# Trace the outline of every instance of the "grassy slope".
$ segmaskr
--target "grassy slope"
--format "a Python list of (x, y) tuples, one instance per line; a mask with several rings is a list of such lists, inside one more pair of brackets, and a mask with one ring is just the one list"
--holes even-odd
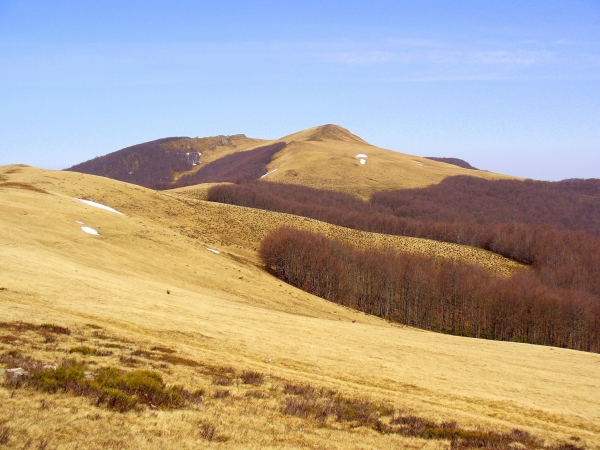
[[(127, 339), (176, 348), (181, 354), (199, 361), (256, 370), (288, 379), (334, 387), (346, 393), (391, 402), (395, 407), (432, 418), (457, 420), (464, 425), (509, 429), (516, 426), (553, 439), (579, 435), (587, 445), (600, 449), (599, 355), (545, 347), (460, 338), (401, 327), (339, 307), (281, 283), (256, 267), (251, 247), (265, 221), (243, 209), (195, 202), (98, 177), (12, 166), (0, 169), (9, 181), (33, 184), (53, 195), (12, 187), (0, 189), (0, 261), (0, 288), (0, 316), (6, 321), (50, 322), (82, 329), (85, 323), (96, 323)], [(307, 427), (295, 431), (298, 421), (273, 413), (260, 420), (250, 407), (227, 403), (214, 408), (214, 420), (229, 428), (231, 438), (226, 445), (245, 448), (251, 440), (257, 447), (308, 444), (313, 447), (360, 446), (367, 448), (422, 444), (404, 438), (365, 431), (336, 431)], [(98, 436), (111, 435), (111, 424), (124, 420), (132, 429), (119, 434), (123, 440), (134, 439), (135, 431), (149, 426), (158, 441), (131, 440), (131, 448), (172, 442), (176, 437), (170, 427), (194, 427), (196, 412), (150, 413), (115, 417), (79, 399), (57, 398), (66, 415), (73, 405), (80, 409), (70, 425), (62, 425), (65, 416), (39, 411), (40, 394), (18, 394), (16, 401), (0, 388), (0, 401), (20, 411), (12, 420), (29, 423), (45, 413), (46, 428), (59, 427), (67, 434), (83, 428)], [(121, 210), (125, 217), (85, 205), (72, 198), (86, 197)], [(172, 368), (170, 378), (185, 384), (195, 382), (193, 372)], [(86, 235), (80, 230), (78, 220), (100, 231), (101, 237)], [(205, 246), (220, 248), (220, 256), (207, 251)], [(253, 229), (249, 237), (240, 236), (245, 229)], [(225, 418), (238, 413), (239, 421)]]
[[(328, 125), (309, 129), (281, 138), (288, 143), (287, 147), (275, 156), (268, 169), (277, 171), (265, 178), (265, 180), (309, 186), (352, 193), (367, 198), (375, 191), (395, 189), (422, 187), (437, 183), (448, 176), (461, 175), (468, 175), (490, 179), (516, 178), (488, 172), (470, 170), (420, 157), (378, 148), (367, 143), (343, 128), (333, 125)], [(368, 157), (365, 165), (360, 164), (357, 154), (366, 154)]]

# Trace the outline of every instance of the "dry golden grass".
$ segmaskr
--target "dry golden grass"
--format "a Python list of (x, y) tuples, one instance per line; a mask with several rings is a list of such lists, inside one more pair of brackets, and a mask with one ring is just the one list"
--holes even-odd
[[(190, 229), (191, 224), (186, 224), (180, 230), (187, 235), (198, 238), (201, 234), (214, 236), (218, 245), (233, 246), (241, 250), (254, 251), (265, 236), (282, 226), (287, 226), (319, 233), (331, 238), (362, 248), (377, 248), (390, 247), (400, 251), (458, 260), (480, 265), (498, 276), (507, 276), (522, 268), (521, 264), (494, 253), (473, 247), (417, 238), (379, 234), (350, 229), (310, 219), (289, 214), (258, 210), (250, 208), (199, 201), (196, 199), (204, 197), (212, 184), (176, 190), (188, 206), (203, 212), (191, 222), (195, 225), (202, 224), (196, 231)], [(222, 220), (211, 220), (217, 216)], [(179, 213), (180, 218), (186, 213)]]
[[(531, 345), (460, 338), (396, 326), (316, 298), (280, 282), (257, 267), (251, 244), (269, 219), (241, 219), (251, 211), (190, 200), (99, 177), (11, 166), (0, 169), (9, 182), (29, 184), (54, 195), (19, 189), (0, 189), (0, 316), (4, 322), (55, 323), (75, 331), (54, 349), (30, 336), (27, 351), (47, 362), (58, 362), (75, 345), (107, 348), (114, 355), (82, 357), (98, 365), (122, 363), (121, 354), (143, 349), (153, 355), (165, 353), (152, 347), (174, 349), (170, 360), (138, 357), (142, 363), (163, 372), (168, 383), (207, 389), (208, 397), (203, 406), (173, 411), (144, 410), (122, 414), (93, 406), (88, 399), (61, 394), (51, 396), (24, 388), (11, 397), (11, 391), (0, 387), (0, 425), (14, 429), (13, 443), (36, 445), (48, 435), (56, 447), (74, 447), (81, 435), (87, 436), (83, 446), (125, 448), (191, 447), (208, 444), (201, 435), (211, 424), (229, 440), (211, 446), (250, 448), (447, 448), (447, 441), (426, 441), (338, 424), (322, 427), (318, 422), (282, 414), (279, 408), (282, 396), (279, 379), (334, 389), (351, 398), (363, 398), (436, 421), (455, 420), (463, 427), (509, 431), (516, 426), (549, 441), (581, 438), (574, 444), (600, 449), (600, 355)], [(232, 386), (214, 386), (202, 367), (233, 367), (238, 375)], [(265, 373), (271, 381), (259, 387), (242, 384), (240, 375), (245, 369)], [(82, 204), (72, 197), (87, 198), (123, 211), (123, 216)], [(77, 220), (100, 231), (101, 237), (83, 234)], [(122, 347), (104, 347), (108, 341), (93, 336), (94, 330), (117, 340), (108, 342)], [(245, 397), (250, 390), (265, 390), (267, 398)], [(230, 389), (233, 397), (214, 398), (218, 389)], [(172, 364), (177, 358), (198, 362), (200, 366)], [(0, 352), (14, 348), (7, 337)], [(206, 247), (220, 249), (220, 255), (207, 251)]]
[[(346, 129), (335, 125), (326, 125), (307, 129), (272, 141), (246, 138), (231, 140), (228, 145), (222, 146), (220, 137), (186, 139), (166, 143), (165, 147), (202, 152), (202, 163), (187, 174), (198, 170), (201, 166), (227, 155), (282, 141), (288, 144), (283, 150), (276, 154), (268, 167), (268, 171), (278, 169), (263, 180), (269, 181), (301, 185), (350, 193), (368, 199), (375, 191), (423, 187), (438, 183), (448, 176), (467, 175), (489, 179), (517, 178), (484, 171), (470, 170), (420, 157), (379, 148), (369, 144)], [(368, 154), (366, 165), (362, 165), (356, 157), (357, 154)], [(185, 173), (177, 173), (173, 179), (177, 179)]]
[[(264, 180), (269, 181), (303, 185), (318, 188), (346, 192), (367, 198), (376, 191), (409, 188), (423, 187), (438, 183), (446, 177), (458, 175), (467, 175), (489, 179), (516, 178), (495, 173), (465, 169), (456, 166), (398, 152), (381, 149), (367, 143), (343, 128), (333, 125), (324, 125), (299, 132), (279, 139), (289, 144), (282, 151), (276, 154), (267, 170), (278, 169)], [(357, 154), (364, 154), (368, 156), (366, 164), (360, 164)]]

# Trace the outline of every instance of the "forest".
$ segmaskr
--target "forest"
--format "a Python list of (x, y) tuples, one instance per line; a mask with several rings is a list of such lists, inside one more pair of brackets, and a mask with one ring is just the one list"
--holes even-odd
[(65, 170), (95, 175), (103, 176), (113, 179), (139, 185), (149, 188), (153, 188), (160, 183), (170, 183), (173, 171), (186, 171), (192, 169), (193, 165), (186, 152), (182, 150), (170, 151), (164, 148), (162, 144), (172, 141), (186, 139), (183, 137), (170, 137), (135, 145), (73, 166)]
[(279, 142), (271, 145), (259, 147), (255, 149), (231, 154), (218, 159), (203, 166), (195, 173), (184, 175), (171, 185), (159, 186), (164, 189), (181, 187), (205, 183), (226, 182), (239, 183), (243, 183), (259, 179), (263, 175), (267, 172), (267, 165), (271, 160), (274, 154), (285, 148), (286, 142)]
[(319, 297), (395, 322), (438, 332), (470, 337), (556, 346), (591, 352), (600, 352), (600, 303), (596, 297), (581, 289), (552, 288), (543, 282), (536, 271), (526, 269), (509, 278), (495, 278), (479, 267), (445, 259), (437, 259), (386, 249), (361, 250), (314, 233), (288, 228), (282, 228), (268, 235), (260, 245), (259, 254), (267, 268), (280, 279)]
[[(442, 184), (425, 188), (377, 193), (367, 202), (345, 193), (320, 190), (301, 186), (262, 182), (213, 187), (209, 192), (209, 200), (299, 215), (342, 226), (366, 231), (423, 238), (474, 246), (497, 253), (530, 266), (529, 275), (519, 274), (504, 283), (478, 281), (465, 283), (471, 285), (493, 286), (488, 295), (508, 296), (510, 292), (537, 292), (544, 298), (555, 298), (558, 304), (576, 304), (587, 315), (591, 310), (583, 304), (600, 305), (600, 180), (569, 180), (556, 183), (508, 180), (490, 181), (461, 176), (446, 180)], [(450, 285), (439, 289), (450, 291), (454, 288)], [(536, 308), (547, 303), (536, 301)], [(527, 336), (527, 343), (537, 340)]]
[[(220, 182), (242, 183), (256, 180), (266, 173), (268, 164), (275, 153), (286, 147), (284, 141), (250, 150), (231, 154), (203, 165), (199, 153), (178, 149), (167, 149), (162, 144), (186, 138), (172, 137), (135, 145), (91, 160), (71, 167), (65, 170), (102, 176), (158, 190), (170, 189), (203, 183)], [(200, 163), (199, 169), (193, 173), (186, 174), (175, 180), (174, 173), (190, 171)]]

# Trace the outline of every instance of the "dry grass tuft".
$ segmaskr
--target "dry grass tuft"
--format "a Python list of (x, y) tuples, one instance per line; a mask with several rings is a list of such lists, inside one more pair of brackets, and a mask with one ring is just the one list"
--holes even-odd
[(233, 385), (233, 381), (231, 378), (225, 377), (218, 377), (214, 379), (213, 380), (212, 384), (220, 386), (229, 386)]
[(241, 376), (242, 381), (244, 384), (255, 385), (255, 386), (262, 385), (264, 382), (265, 377), (264, 374), (252, 371), (244, 371)]
[(232, 395), (230, 390), (220, 389), (216, 389), (213, 395), (213, 398), (218, 399), (223, 399), (231, 397)]
[(0, 424), (0, 445), (7, 445), (11, 439), (11, 438), (13, 434), (13, 430), (9, 427), (3, 424)]
[(159, 373), (146, 370), (138, 370), (127, 372), (111, 367), (104, 367), (92, 373), (86, 366), (71, 360), (67, 360), (54, 370), (32, 369), (30, 377), (16, 380), (6, 380), (5, 385), (16, 389), (26, 387), (53, 394), (62, 392), (93, 399), (97, 406), (105, 405), (108, 409), (124, 412), (131, 410), (139, 404), (145, 404), (153, 408), (170, 409), (181, 408), (189, 401), (196, 397), (181, 387), (167, 387)]
[(51, 195), (50, 193), (42, 189), (41, 189), (29, 184), (13, 182), (3, 182), (1, 183), (0, 184), (0, 188), (7, 188), (27, 190), (35, 192), (40, 193)]
[(155, 346), (150, 349), (153, 351), (169, 354), (172, 354), (176, 352), (175, 350), (165, 347), (157, 346)]

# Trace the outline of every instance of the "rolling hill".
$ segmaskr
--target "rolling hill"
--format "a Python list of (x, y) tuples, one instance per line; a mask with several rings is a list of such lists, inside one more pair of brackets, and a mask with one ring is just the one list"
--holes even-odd
[[(329, 124), (308, 129), (273, 140), (250, 139), (242, 135), (196, 139), (184, 138), (170, 138), (130, 147), (74, 166), (66, 170), (104, 176), (153, 188), (168, 189), (193, 184), (235, 181), (226, 175), (205, 177), (200, 173), (222, 158), (230, 158), (225, 164), (236, 166), (236, 157), (244, 158), (243, 154), (264, 147), (280, 143), (287, 144), (271, 156), (266, 165), (262, 160), (258, 166), (265, 171), (254, 179), (306, 186), (350, 193), (365, 198), (378, 191), (420, 187), (436, 184), (450, 176), (467, 175), (490, 179), (516, 178), (504, 175), (472, 170), (443, 162), (383, 149), (371, 145), (342, 127)], [(194, 181), (181, 182), (186, 178)]]
[[(141, 401), (135, 412), (117, 413), (74, 391), (49, 394), (42, 390), (4, 384), (0, 389), (0, 431), (11, 447), (36, 444), (114, 448), (196, 447), (200, 445), (228, 448), (432, 448), (499, 444), (503, 448), (600, 448), (599, 355), (558, 348), (444, 335), (392, 324), (321, 299), (281, 282), (264, 271), (255, 251), (262, 238), (282, 224), (318, 232), (365, 249), (384, 245), (416, 253), (481, 263), (501, 277), (521, 267), (513, 261), (473, 247), (352, 230), (301, 217), (203, 201), (195, 188), (156, 192), (137, 185), (75, 172), (42, 170), (24, 166), (0, 167), (0, 316), (0, 366), (58, 364), (70, 358), (98, 382), (99, 368), (108, 366), (127, 371), (152, 370), (185, 393), (186, 406), (172, 410)], [(416, 174), (406, 183), (430, 183), (462, 169), (431, 161), (419, 166), (407, 154), (396, 158), (332, 127), (293, 136), (268, 166), (280, 182), (299, 178), (308, 185), (324, 153), (342, 166), (369, 170), (384, 177), (383, 160)], [(362, 195), (386, 185), (385, 177), (366, 186), (357, 183), (363, 175), (349, 175), (351, 182), (331, 177), (321, 185)], [(364, 166), (355, 158), (359, 148), (368, 156)], [(254, 141), (247, 149), (272, 144)], [(226, 146), (220, 150), (235, 153), (236, 149)], [(306, 159), (293, 159), (302, 151)]]

